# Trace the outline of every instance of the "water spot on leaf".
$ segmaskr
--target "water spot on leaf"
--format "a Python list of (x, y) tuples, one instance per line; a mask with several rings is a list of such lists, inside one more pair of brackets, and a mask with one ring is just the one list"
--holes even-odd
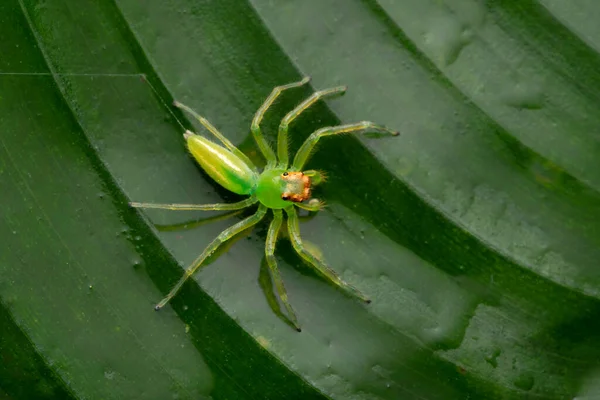
[(545, 94), (541, 86), (528, 82), (519, 82), (505, 91), (501, 96), (503, 102), (509, 106), (517, 109), (538, 110), (544, 107), (545, 99)]
[(472, 30), (465, 26), (460, 22), (448, 16), (434, 18), (431, 21), (428, 29), (424, 36), (424, 44), (434, 52), (438, 59), (444, 66), (448, 66), (454, 63), (458, 58), (465, 46), (471, 42), (473, 35)]
[(104, 372), (104, 377), (108, 380), (113, 380), (115, 376), (115, 372), (111, 370), (108, 370)]
[(533, 386), (535, 381), (532, 375), (531, 375), (527, 373), (523, 373), (513, 382), (516, 387), (525, 391), (527, 391), (531, 390)]
[(486, 356), (485, 357), (485, 361), (492, 366), (492, 367), (497, 368), (498, 364), (497, 359), (500, 354), (501, 354), (501, 350), (497, 348), (490, 354)]

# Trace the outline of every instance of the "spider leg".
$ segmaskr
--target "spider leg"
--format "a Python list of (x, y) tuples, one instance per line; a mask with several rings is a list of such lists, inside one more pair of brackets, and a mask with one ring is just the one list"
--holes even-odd
[(190, 277), (200, 268), (202, 264), (213, 252), (217, 250), (219, 246), (232, 238), (232, 237), (257, 223), (265, 216), (267, 209), (264, 205), (260, 205), (256, 213), (253, 215), (239, 222), (223, 231), (215, 238), (186, 270), (182, 277), (164, 299), (162, 300), (155, 306), (155, 310), (159, 310), (167, 304), (177, 293), (189, 277)]
[(193, 219), (178, 223), (172, 224), (159, 224), (153, 223), (154, 227), (160, 232), (168, 232), (188, 230), (192, 230), (204, 225), (219, 221), (225, 220), (242, 213), (244, 209), (240, 209), (238, 210), (233, 210), (225, 213), (214, 215), (209, 217), (199, 218)]
[[(256, 168), (250, 159), (242, 152), (236, 147), (222, 134), (205, 118), (200, 115), (188, 106), (185, 105), (177, 101), (174, 101), (173, 105), (189, 113), (195, 118), (209, 131), (229, 150), (244, 161), (255, 170)], [(188, 133), (192, 134), (194, 133), (186, 130), (186, 134)]]
[(293, 164), (292, 169), (297, 171), (301, 171), (304, 165), (310, 156), (314, 148), (321, 137), (346, 133), (357, 133), (372, 132), (395, 136), (399, 135), (399, 133), (388, 128), (368, 121), (364, 121), (358, 123), (322, 128), (311, 134), (296, 153)]
[(288, 217), (288, 231), (290, 239), (295, 250), (302, 258), (316, 268), (319, 272), (333, 283), (352, 295), (357, 297), (367, 303), (370, 303), (370, 300), (356, 288), (342, 280), (339, 275), (321, 260), (306, 249), (302, 242), (300, 235), (297, 213), (293, 207), (289, 207), (285, 209)]
[(234, 203), (199, 204), (164, 204), (148, 203), (130, 202), (129, 205), (135, 208), (149, 208), (156, 209), (179, 210), (193, 210), (212, 211), (235, 210), (239, 210), (250, 206), (254, 204), (258, 201), (255, 197), (250, 197), (250, 198)]
[(313, 198), (307, 203), (294, 203), (294, 206), (298, 207), (298, 208), (306, 210), (310, 212), (317, 212), (324, 208), (325, 207), (325, 203), (319, 199)]
[(289, 162), (288, 147), (288, 130), (289, 124), (308, 108), (319, 100), (323, 98), (340, 96), (344, 94), (346, 90), (346, 86), (341, 86), (315, 92), (286, 115), (281, 121), (278, 132), (278, 144), (277, 150), (279, 163), (287, 167)]
[(257, 111), (252, 121), (251, 128), (255, 140), (259, 148), (266, 159), (269, 165), (275, 165), (277, 161), (275, 154), (264, 137), (259, 126), (263, 118), (265, 113), (281, 93), (286, 90), (302, 86), (309, 82), (310, 78), (306, 77), (300, 81), (275, 87), (262, 105)]
[(284, 305), (288, 313), (290, 319), (297, 331), (301, 331), (296, 315), (290, 303), (289, 302), (287, 292), (280, 274), (274, 254), (277, 239), (283, 218), (282, 211), (275, 209), (273, 212), (274, 218), (271, 223), (268, 230), (265, 249), (266, 259), (268, 265), (278, 293), (280, 298)]
[(324, 172), (315, 170), (305, 170), (307, 171), (303, 171), (303, 174), (311, 179), (311, 185), (314, 186), (318, 185), (326, 181), (327, 180), (327, 176)]

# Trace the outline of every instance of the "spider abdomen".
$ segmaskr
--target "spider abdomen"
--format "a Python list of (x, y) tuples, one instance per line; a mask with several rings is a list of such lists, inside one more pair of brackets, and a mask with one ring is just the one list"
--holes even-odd
[(234, 193), (241, 194), (251, 194), (255, 189), (258, 178), (256, 172), (241, 159), (227, 149), (199, 135), (196, 135), (188, 131), (184, 136), (186, 140), (188, 149), (194, 158), (206, 172), (212, 178), (223, 187)]

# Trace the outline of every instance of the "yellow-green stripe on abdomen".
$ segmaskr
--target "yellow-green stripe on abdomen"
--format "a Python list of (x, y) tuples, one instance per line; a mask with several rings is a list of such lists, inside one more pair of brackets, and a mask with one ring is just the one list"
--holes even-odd
[(187, 146), (191, 154), (200, 165), (215, 181), (228, 190), (234, 193), (241, 194), (252, 194), (256, 184), (258, 176), (255, 171), (242, 160), (227, 149), (199, 135), (186, 135)]

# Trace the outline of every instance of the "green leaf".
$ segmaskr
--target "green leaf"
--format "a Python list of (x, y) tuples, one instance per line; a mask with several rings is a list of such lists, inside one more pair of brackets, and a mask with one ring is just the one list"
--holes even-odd
[[(600, 273), (600, 112), (600, 42), (597, 21), (600, 6), (591, 1), (525, 0), (426, 0), (270, 1), (6, 0), (0, 4), (0, 194), (2, 201), (0, 269), (0, 399), (198, 399), (401, 399), (594, 398), (600, 395)], [(249, 132), (251, 118), (274, 86), (312, 76), (312, 89), (348, 85), (345, 97), (308, 110), (291, 128), (292, 151), (318, 127), (369, 119), (402, 132), (395, 138), (342, 137), (323, 140), (307, 167), (325, 171), (329, 180), (315, 192), (329, 207), (300, 224), (309, 248), (374, 301), (365, 306), (333, 287), (300, 260), (285, 237), (277, 243), (277, 261), (303, 331), (293, 331), (273, 291), (264, 259), (265, 223), (241, 234), (221, 249), (166, 308), (157, 314), (152, 308), (180, 277), (184, 269), (218, 233), (246, 215), (239, 212), (227, 219), (212, 213), (130, 210), (127, 202), (196, 203), (232, 202), (241, 199), (216, 185), (186, 154), (181, 133), (192, 122), (168, 104), (175, 98), (200, 112), (251, 158), (263, 162)], [(272, 142), (281, 117), (312, 90), (300, 89), (285, 95), (265, 117), (264, 130)]]

